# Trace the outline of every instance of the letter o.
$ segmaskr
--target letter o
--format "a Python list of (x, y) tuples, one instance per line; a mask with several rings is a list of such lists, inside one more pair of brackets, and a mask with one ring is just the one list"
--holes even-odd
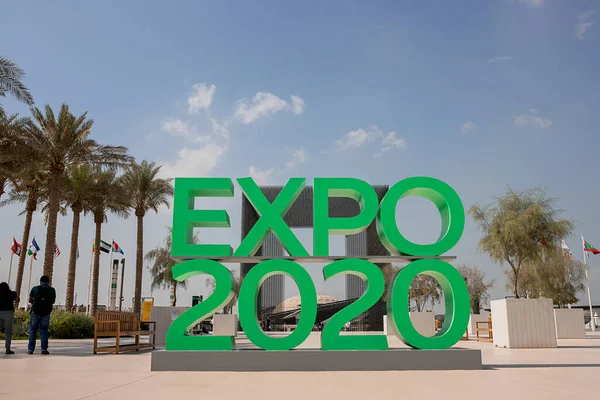
[[(381, 202), (376, 222), (378, 234), (382, 243), (391, 254), (415, 256), (438, 256), (448, 251), (457, 244), (463, 233), (465, 222), (465, 214), (462, 202), (457, 193), (447, 184), (437, 179), (428, 177), (413, 177), (402, 180), (391, 187), (386, 194)], [(396, 223), (395, 213), (397, 203), (400, 199), (411, 196), (417, 196), (425, 198), (434, 203), (440, 214), (442, 222), (442, 227), (440, 236), (434, 244), (416, 244), (406, 239), (400, 232)]]

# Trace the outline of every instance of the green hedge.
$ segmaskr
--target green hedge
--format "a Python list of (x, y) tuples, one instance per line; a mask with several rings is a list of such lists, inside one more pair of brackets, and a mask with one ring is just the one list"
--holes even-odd
[[(60, 311), (53, 311), (50, 317), (49, 336), (53, 339), (75, 339), (92, 338), (94, 334), (94, 320), (90, 317), (84, 314), (76, 314)], [(24, 339), (28, 337), (30, 318), (29, 312), (22, 310), (16, 310), (15, 315), (13, 329), (13, 339)], [(4, 332), (0, 332), (0, 338), (4, 338)]]

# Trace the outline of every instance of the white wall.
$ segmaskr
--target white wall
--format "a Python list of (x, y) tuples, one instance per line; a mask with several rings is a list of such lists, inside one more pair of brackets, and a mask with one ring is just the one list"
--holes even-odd
[(556, 330), (554, 320), (553, 304), (551, 299), (504, 299), (491, 301), (491, 306), (493, 330), (493, 342), (496, 347), (517, 348), (557, 348)]

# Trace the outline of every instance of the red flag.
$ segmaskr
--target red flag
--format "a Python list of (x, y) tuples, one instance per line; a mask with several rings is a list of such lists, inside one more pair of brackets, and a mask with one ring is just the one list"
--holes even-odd
[(11, 250), (13, 254), (20, 255), (22, 249), (22, 245), (18, 243), (14, 237), (13, 238), (13, 243), (11, 247)]

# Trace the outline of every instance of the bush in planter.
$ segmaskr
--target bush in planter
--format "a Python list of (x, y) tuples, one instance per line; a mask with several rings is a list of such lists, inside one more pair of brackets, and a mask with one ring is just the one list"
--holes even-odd
[(86, 315), (84, 314), (72, 314), (72, 323), (71, 338), (76, 339), (90, 338), (94, 336), (94, 320)]

